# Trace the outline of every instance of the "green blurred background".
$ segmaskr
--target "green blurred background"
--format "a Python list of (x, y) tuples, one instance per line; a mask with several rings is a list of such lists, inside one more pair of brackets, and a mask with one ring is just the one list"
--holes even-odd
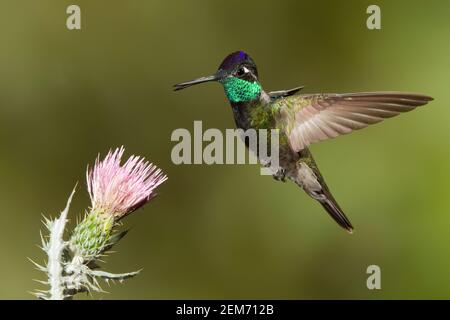
[[(104, 266), (111, 272), (125, 272), (144, 267), (142, 274), (122, 285), (104, 286), (110, 293), (93, 297), (108, 299), (285, 298), (292, 299), (315, 298), (450, 298), (450, 141), (450, 83), (449, 1), (376, 1), (382, 12), (382, 31), (369, 31), (366, 27), (366, 9), (373, 1), (121, 1), (1, 1), (0, 6), (0, 192), (1, 196), (0, 269), (0, 299), (33, 299), (27, 291), (42, 287), (31, 279), (44, 279), (26, 258), (42, 262), (45, 257), (38, 247), (42, 213), (54, 216), (61, 210), (76, 181), (80, 184), (70, 213), (73, 221), (89, 204), (84, 178), (86, 166), (110, 148), (125, 145), (128, 155), (141, 154), (162, 168), (170, 176), (157, 199), (125, 220), (125, 226), (133, 228)], [(257, 165), (172, 165), (170, 133), (176, 128), (192, 128), (194, 120), (203, 120), (204, 128), (231, 128), (235, 125), (221, 86), (210, 84), (175, 93), (170, 89), (174, 83), (212, 73), (227, 54), (238, 49), (247, 50), (258, 64), (261, 80), (268, 91), (306, 85), (305, 92), (340, 92), (386, 90), (420, 91), (437, 99), (428, 106), (347, 136), (317, 144), (311, 148), (330, 188), (356, 227), (355, 235), (348, 235), (329, 218), (322, 208), (292, 183), (282, 184), (260, 174)], [(77, 3), (82, 9), (82, 31), (68, 31), (65, 26), (67, 5)], [(382, 269), (382, 290), (369, 291), (366, 287), (366, 268), (375, 263)]]

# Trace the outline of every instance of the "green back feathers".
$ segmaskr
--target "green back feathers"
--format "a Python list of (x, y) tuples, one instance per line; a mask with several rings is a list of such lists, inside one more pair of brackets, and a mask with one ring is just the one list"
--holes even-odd
[(248, 81), (235, 77), (228, 77), (221, 81), (224, 87), (226, 95), (230, 102), (235, 103), (243, 102), (247, 102), (258, 98), (261, 92), (261, 85), (256, 81), (252, 82)]

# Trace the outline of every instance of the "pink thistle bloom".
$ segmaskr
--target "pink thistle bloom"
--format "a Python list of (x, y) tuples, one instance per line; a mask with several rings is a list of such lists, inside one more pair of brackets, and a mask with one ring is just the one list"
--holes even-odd
[(98, 156), (91, 171), (88, 167), (86, 175), (88, 190), (92, 205), (92, 210), (98, 210), (106, 214), (113, 215), (116, 221), (135, 211), (148, 202), (156, 195), (155, 190), (162, 183), (167, 180), (167, 176), (158, 168), (141, 157), (137, 156), (132, 156), (121, 166), (121, 160), (124, 150), (123, 146), (113, 152), (110, 150), (102, 162)]

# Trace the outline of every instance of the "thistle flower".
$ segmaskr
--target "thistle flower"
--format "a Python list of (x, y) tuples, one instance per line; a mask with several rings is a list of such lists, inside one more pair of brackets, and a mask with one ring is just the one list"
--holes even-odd
[(109, 152), (102, 161), (98, 156), (91, 171), (88, 166), (86, 175), (88, 191), (91, 199), (91, 209), (80, 224), (78, 224), (73, 233), (70, 242), (71, 249), (77, 255), (82, 257), (86, 261), (95, 259), (106, 250), (112, 246), (111, 239), (114, 227), (120, 219), (140, 208), (155, 196), (155, 189), (168, 178), (161, 171), (161, 170), (141, 157), (132, 156), (121, 166), (121, 159), (125, 149), (121, 147)]
[(92, 209), (109, 215), (113, 215), (116, 221), (138, 209), (152, 199), (155, 195), (154, 190), (167, 179), (160, 169), (148, 162), (143, 157), (132, 156), (121, 166), (121, 158), (124, 152), (124, 147), (116, 149), (113, 153), (111, 149), (102, 162), (98, 156), (92, 170), (88, 169), (86, 174), (88, 190), (92, 204)]
[(98, 156), (91, 171), (89, 167), (86, 174), (88, 191), (91, 199), (91, 208), (86, 213), (81, 222), (77, 224), (70, 237), (69, 242), (63, 239), (69, 206), (73, 193), (70, 197), (66, 207), (58, 218), (53, 220), (45, 219), (45, 225), (50, 234), (49, 241), (42, 237), (42, 247), (48, 256), (48, 262), (46, 266), (35, 265), (41, 270), (47, 273), (49, 280), (41, 282), (50, 285), (50, 290), (35, 292), (38, 297), (44, 299), (70, 299), (77, 293), (89, 291), (103, 292), (97, 280), (102, 279), (109, 281), (122, 281), (138, 274), (140, 271), (118, 274), (114, 274), (99, 270), (97, 262), (103, 258), (113, 246), (124, 237), (128, 230), (116, 232), (116, 227), (120, 225), (119, 220), (144, 205), (156, 195), (155, 189), (167, 179), (161, 170), (141, 157), (132, 156), (121, 166), (121, 158), (125, 150), (121, 147), (109, 152), (102, 161)]

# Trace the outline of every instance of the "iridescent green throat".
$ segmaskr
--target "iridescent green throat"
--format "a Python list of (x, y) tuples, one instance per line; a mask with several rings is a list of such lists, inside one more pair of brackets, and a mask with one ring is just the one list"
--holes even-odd
[(222, 85), (223, 84), (226, 95), (229, 100), (234, 103), (243, 102), (248, 102), (257, 98), (258, 98), (261, 92), (261, 85), (256, 81), (253, 82), (244, 80), (234, 77), (228, 77), (221, 81)]

